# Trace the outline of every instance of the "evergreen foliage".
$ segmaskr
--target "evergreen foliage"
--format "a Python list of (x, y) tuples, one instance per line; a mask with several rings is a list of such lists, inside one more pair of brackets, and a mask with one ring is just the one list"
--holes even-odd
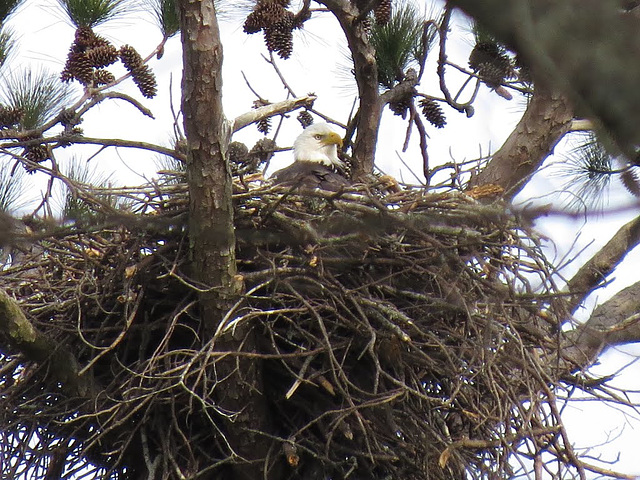
[(57, 0), (71, 23), (77, 27), (94, 27), (123, 14), (129, 10), (133, 5), (129, 0)]

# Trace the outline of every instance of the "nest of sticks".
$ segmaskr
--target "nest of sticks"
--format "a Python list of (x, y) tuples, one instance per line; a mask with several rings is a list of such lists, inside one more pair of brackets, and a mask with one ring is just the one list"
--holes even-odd
[[(362, 192), (297, 192), (282, 187), (237, 185), (235, 194), (238, 269), (247, 292), (228, 314), (218, 333), (249, 330), (257, 340), (251, 351), (242, 348), (234, 355), (254, 360), (264, 381), (258, 387), (268, 404), (269, 430), (259, 433), (273, 444), (264, 467), (282, 469), (284, 478), (399, 478), (416, 479), (503, 478), (514, 473), (513, 453), (529, 459), (541, 449), (563, 452), (557, 418), (549, 413), (545, 393), (558, 381), (545, 358), (555, 357), (558, 336), (552, 275), (535, 234), (502, 205), (484, 205), (458, 192), (432, 193), (412, 189), (385, 196)], [(139, 469), (158, 468), (170, 478), (210, 473), (235, 460), (224, 438), (234, 413), (220, 408), (217, 398), (229, 379), (218, 376), (217, 362), (224, 358), (214, 339), (202, 340), (199, 329), (198, 287), (189, 275), (185, 184), (171, 182), (134, 190), (109, 190), (109, 195), (131, 198), (130, 214), (54, 231), (32, 227), (31, 241), (12, 251), (12, 261), (0, 273), (0, 283), (18, 302), (32, 324), (74, 354), (83, 375), (93, 378), (84, 400), (66, 394), (64, 386), (50, 382), (46, 365), (37, 367), (17, 357), (3, 357), (1, 365), (3, 406), (0, 424), (4, 454), (16, 458), (14, 475), (28, 462), (49, 465), (62, 457), (68, 469), (100, 469), (118, 477)]]

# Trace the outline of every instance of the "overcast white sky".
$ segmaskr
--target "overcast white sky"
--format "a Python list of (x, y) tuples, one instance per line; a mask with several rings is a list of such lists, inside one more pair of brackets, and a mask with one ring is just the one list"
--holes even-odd
[[(346, 123), (356, 90), (344, 75), (345, 58), (342, 37), (335, 21), (326, 15), (306, 23), (304, 32), (294, 39), (294, 55), (290, 60), (277, 62), (297, 95), (312, 92), (319, 96), (315, 107), (335, 119)], [(109, 101), (90, 112), (82, 125), (87, 136), (144, 140), (169, 146), (172, 129), (169, 83), (173, 79), (173, 103), (178, 109), (181, 65), (179, 38), (174, 38), (167, 44), (164, 57), (150, 63), (158, 78), (159, 95), (153, 100), (144, 99), (130, 81), (123, 86), (124, 91), (134, 96), (153, 111), (156, 120), (147, 119), (127, 103)], [(470, 119), (445, 107), (448, 124), (442, 131), (428, 126), (430, 136), (429, 153), (433, 164), (456, 160), (472, 159), (497, 149), (507, 137), (523, 111), (523, 102), (515, 98), (509, 103), (483, 87), (475, 107), (476, 115)], [(262, 58), (266, 51), (260, 34), (248, 36), (242, 32), (242, 19), (237, 14), (221, 24), (224, 46), (224, 104), (227, 117), (232, 118), (250, 109), (254, 98), (241, 75), (242, 71), (261, 96), (275, 102), (285, 98), (285, 93), (274, 71)], [(10, 23), (19, 35), (19, 51), (9, 66), (9, 70), (18, 70), (27, 64), (38, 64), (58, 74), (61, 70), (75, 31), (66, 21), (55, 0), (28, 0)], [(621, 434), (606, 450), (609, 460), (620, 450), (620, 461), (613, 466), (623, 471), (640, 473), (640, 460), (636, 454), (640, 441), (640, 425), (637, 421), (629, 422), (620, 411), (586, 402), (566, 408), (565, 417), (575, 444), (586, 447), (606, 442), (611, 435)], [(638, 214), (637, 206), (620, 213), (574, 219), (559, 214), (538, 221), (538, 227), (556, 246), (558, 258), (566, 253), (579, 233), (579, 238), (573, 248), (576, 252), (590, 245), (564, 275), (570, 276), (579, 266), (579, 260), (587, 258), (608, 240), (618, 227)], [(405, 122), (387, 112), (384, 117), (376, 164), (384, 171), (411, 183), (416, 181), (397, 158), (400, 154), (418, 175), (422, 170), (421, 159), (416, 146), (405, 153), (400, 152), (405, 136)], [(162, 37), (149, 14), (137, 12), (97, 28), (98, 32), (107, 37), (117, 46), (130, 43), (144, 56), (156, 46)], [(92, 160), (121, 183), (136, 185), (155, 175), (154, 156), (135, 150), (120, 149), (110, 155)], [(542, 174), (524, 190), (517, 200), (526, 204), (533, 197), (540, 203), (557, 202), (557, 198), (546, 194), (562, 189), (563, 179)], [(621, 288), (636, 281), (640, 259), (636, 250), (615, 273), (616, 281), (596, 295), (599, 301), (605, 300)], [(605, 375), (636, 359), (640, 353), (638, 346), (630, 346), (605, 354), (593, 371)], [(451, 59), (464, 66), (473, 41), (467, 31), (453, 32)], [(278, 146), (290, 146), (301, 129), (293, 114), (278, 139)], [(640, 370), (636, 365), (622, 373), (617, 383), (631, 390), (640, 390)], [(260, 136), (250, 125), (233, 138), (251, 146)], [(426, 92), (438, 95), (434, 68), (425, 74)], [(609, 204), (630, 204), (629, 196), (618, 187)], [(290, 152), (277, 155), (274, 167), (283, 166), (291, 160)], [(81, 154), (87, 157), (98, 147), (84, 147)], [(564, 157), (558, 155), (553, 160), (561, 163)], [(591, 311), (585, 308), (583, 318)]]

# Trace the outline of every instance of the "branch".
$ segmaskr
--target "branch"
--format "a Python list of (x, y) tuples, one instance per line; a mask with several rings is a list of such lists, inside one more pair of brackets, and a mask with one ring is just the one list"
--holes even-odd
[(579, 368), (585, 368), (592, 364), (605, 349), (609, 347), (631, 343), (640, 342), (640, 281), (622, 290), (609, 300), (596, 308), (588, 321), (566, 334), (564, 344), (561, 349), (563, 358)]
[[(439, 53), (437, 71), (440, 89), (444, 96), (447, 103), (453, 108), (465, 114), (469, 117), (473, 115), (473, 108), (471, 105), (477, 93), (479, 84), (478, 81), (472, 97), (467, 103), (457, 103), (457, 97), (453, 98), (446, 84), (445, 75), (445, 67), (448, 63), (446, 53), (446, 45), (449, 29), (449, 25), (453, 9), (451, 6), (447, 5), (445, 8), (441, 23), (438, 30), (439, 38)], [(458, 96), (464, 88), (463, 86), (458, 93)]]
[(572, 110), (563, 96), (551, 93), (544, 89), (537, 88), (521, 120), (500, 149), (494, 154), (486, 167), (469, 181), (469, 187), (492, 184), (502, 187), (505, 191), (505, 197), (512, 198), (523, 188), (533, 174), (552, 151), (556, 144), (569, 130), (573, 116)]
[(271, 116), (287, 113), (303, 107), (311, 107), (317, 97), (313, 95), (306, 96), (292, 99), (288, 99), (283, 101), (267, 105), (244, 113), (234, 119), (232, 123), (232, 134), (251, 124)]
[(41, 364), (49, 361), (49, 372), (55, 381), (62, 383), (68, 394), (85, 396), (89, 390), (90, 382), (88, 376), (78, 376), (79, 367), (77, 361), (73, 355), (54, 341), (35, 328), (26, 317), (16, 302), (0, 289), (0, 335), (2, 351), (12, 355), (20, 354), (28, 360)]
[(91, 144), (100, 145), (106, 147), (119, 147), (134, 148), (146, 150), (169, 156), (181, 160), (185, 161), (185, 156), (176, 150), (145, 142), (140, 141), (117, 139), (110, 139), (94, 138), (82, 136), (71, 136), (62, 135), (53, 137), (22, 142), (10, 143), (4, 143), (0, 144), (0, 149), (4, 149), (27, 144), (61, 143), (84, 144)]
[(567, 290), (573, 295), (568, 301), (568, 310), (572, 311), (596, 288), (604, 284), (606, 278), (623, 259), (629, 251), (640, 243), (640, 216), (621, 227), (606, 245), (599, 250), (588, 262), (587, 261), (567, 284)]
[(543, 82), (566, 94), (580, 112), (584, 112), (615, 139), (623, 153), (632, 156), (636, 145), (640, 144), (640, 97), (637, 80), (640, 75), (640, 66), (636, 60), (640, 55), (640, 37), (638, 33), (638, 20), (633, 14), (621, 12), (619, 0), (520, 0), (508, 2), (501, 0), (450, 0), (453, 4), (458, 5), (502, 41), (522, 55), (526, 64), (530, 66), (535, 84)]
[(381, 116), (380, 97), (378, 89), (378, 74), (374, 48), (370, 43), (366, 27), (360, 16), (360, 12), (352, 2), (341, 0), (325, 0), (320, 2), (326, 6), (336, 17), (346, 37), (354, 64), (354, 71), (360, 99), (357, 120), (357, 133), (353, 148), (353, 161), (352, 175), (354, 179), (366, 178), (373, 170), (378, 133)]
[(380, 97), (380, 105), (381, 109), (387, 104), (408, 98), (412, 98), (415, 94), (415, 88), (419, 82), (418, 76), (414, 69), (409, 68), (406, 73), (405, 78), (399, 83), (392, 88), (384, 92)]

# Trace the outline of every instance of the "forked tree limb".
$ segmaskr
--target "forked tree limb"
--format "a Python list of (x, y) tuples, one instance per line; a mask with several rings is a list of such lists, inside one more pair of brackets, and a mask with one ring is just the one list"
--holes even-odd
[(371, 44), (366, 26), (354, 2), (343, 0), (323, 0), (319, 2), (325, 5), (336, 17), (345, 35), (354, 63), (354, 72), (358, 88), (359, 102), (356, 137), (353, 147), (353, 162), (352, 175), (355, 179), (366, 178), (373, 170), (377, 140), (382, 111), (378, 83), (378, 74), (374, 48)]

